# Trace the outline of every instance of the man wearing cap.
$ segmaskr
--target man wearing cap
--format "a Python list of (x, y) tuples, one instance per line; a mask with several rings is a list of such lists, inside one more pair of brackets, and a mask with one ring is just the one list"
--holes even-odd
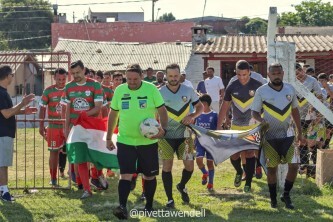
[(153, 70), (150, 66), (146, 71), (147, 75), (144, 79), (144, 81), (152, 83), (152, 82), (156, 81), (156, 78), (153, 74)]
[(182, 72), (181, 70), (180, 83), (181, 83), (192, 88), (192, 89), (194, 88), (192, 83), (188, 80), (186, 78), (186, 73), (184, 69)]
[(221, 103), (224, 96), (224, 86), (221, 78), (217, 76), (214, 76), (214, 69), (213, 67), (209, 67), (206, 69), (207, 75), (208, 76), (205, 80), (205, 87), (208, 95), (209, 94), (211, 96), (212, 100), (211, 107), (212, 107), (214, 111), (219, 112), (220, 110), (220, 103)]

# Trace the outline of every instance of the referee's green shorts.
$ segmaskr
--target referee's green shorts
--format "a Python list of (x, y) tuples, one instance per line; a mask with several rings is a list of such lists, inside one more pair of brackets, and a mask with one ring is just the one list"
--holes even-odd
[(294, 137), (285, 137), (287, 138), (283, 138), (267, 140), (263, 141), (262, 148), (264, 152), (267, 167), (272, 167), (272, 168), (276, 167), (280, 164), (291, 163), (299, 163), (299, 156), (294, 146)]
[(165, 160), (169, 160), (174, 159), (174, 153), (176, 153), (178, 160), (194, 160), (195, 158), (194, 143), (193, 139), (190, 136), (189, 138), (169, 139), (163, 139), (159, 140), (158, 144), (159, 150), (159, 155), (160, 159)]

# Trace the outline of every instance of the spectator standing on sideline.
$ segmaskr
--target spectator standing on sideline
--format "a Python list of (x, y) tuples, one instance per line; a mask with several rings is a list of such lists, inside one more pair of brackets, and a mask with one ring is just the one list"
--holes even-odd
[(33, 93), (23, 97), (21, 102), (14, 106), (10, 97), (7, 91), (8, 86), (13, 82), (14, 75), (9, 65), (0, 65), (0, 147), (0, 196), (2, 200), (7, 201), (15, 201), (14, 197), (10, 195), (8, 187), (8, 167), (12, 166), (13, 160), (14, 145), (14, 141), (16, 130), (16, 124), (15, 115), (23, 114), (26, 115), (32, 114), (37, 112), (37, 108), (28, 106), (29, 103), (34, 100), (35, 96)]
[(205, 87), (208, 95), (209, 94), (210, 95), (212, 99), (212, 103), (211, 105), (214, 111), (219, 112), (220, 110), (220, 105), (223, 99), (224, 95), (224, 86), (221, 78), (217, 76), (214, 76), (214, 68), (212, 67), (208, 67), (206, 70), (207, 74), (207, 78), (205, 80)]
[(145, 76), (143, 80), (151, 83), (155, 81), (156, 81), (156, 77), (154, 75), (154, 71), (150, 66), (146, 71), (147, 76), (146, 77)]
[(192, 83), (190, 83), (192, 82), (186, 79), (186, 73), (184, 69), (182, 72), (181, 70), (180, 83), (181, 83), (187, 86), (192, 88), (192, 89), (194, 88)]
[[(111, 110), (109, 114), (107, 136), (107, 148), (113, 150), (115, 147), (111, 139), (119, 118), (119, 131), (117, 139), (117, 153), (120, 169), (120, 178), (118, 186), (119, 206), (113, 210), (113, 214), (119, 219), (127, 219), (128, 215), (126, 206), (131, 187), (132, 175), (138, 171), (143, 174), (145, 181), (145, 192), (146, 200), (145, 211), (152, 211), (153, 200), (157, 184), (156, 177), (159, 173), (158, 148), (157, 139), (164, 136), (168, 118), (167, 113), (162, 96), (158, 90), (154, 85), (142, 80), (142, 68), (137, 64), (132, 64), (127, 67), (126, 74), (127, 83), (118, 86), (115, 91), (111, 105)], [(158, 112), (161, 126), (157, 135), (149, 139), (141, 135), (139, 128), (142, 121), (148, 118), (155, 118), (156, 111)]]
[(203, 76), (203, 80), (200, 81), (197, 86), (196, 91), (201, 94), (206, 94), (207, 92), (205, 86), (205, 79), (208, 78), (207, 73), (205, 70), (202, 74)]

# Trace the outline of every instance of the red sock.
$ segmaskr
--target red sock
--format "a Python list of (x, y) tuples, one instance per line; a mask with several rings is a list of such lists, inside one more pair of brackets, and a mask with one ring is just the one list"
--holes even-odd
[(82, 163), (78, 164), (78, 169), (80, 176), (83, 186), (84, 190), (87, 191), (91, 192), (91, 190), (89, 182), (89, 172), (87, 163), (85, 162), (86, 163)]
[(91, 167), (91, 178), (94, 179), (98, 179), (98, 174), (97, 170), (95, 166)]
[(136, 179), (138, 175), (137, 173), (134, 173), (132, 177), (134, 179)]
[(98, 177), (103, 175), (103, 170), (97, 170), (97, 173)]
[(57, 168), (53, 169), (50, 169), (51, 173), (51, 178), (52, 180), (56, 180), (57, 178), (57, 170), (58, 172)]
[(82, 185), (82, 183), (81, 179), (79, 175), (76, 175), (76, 184), (78, 185)]
[(145, 185), (145, 180), (142, 176), (142, 188), (143, 192), (145, 192), (145, 188), (144, 183)]

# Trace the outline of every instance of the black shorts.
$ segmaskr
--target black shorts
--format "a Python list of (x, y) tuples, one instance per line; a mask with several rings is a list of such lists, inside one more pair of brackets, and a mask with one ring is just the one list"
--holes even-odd
[(120, 169), (120, 174), (126, 174), (141, 173), (146, 176), (155, 176), (159, 174), (158, 146), (158, 144), (156, 143), (148, 145), (133, 146), (117, 142), (117, 149), (118, 147), (117, 156), (118, 160)]

